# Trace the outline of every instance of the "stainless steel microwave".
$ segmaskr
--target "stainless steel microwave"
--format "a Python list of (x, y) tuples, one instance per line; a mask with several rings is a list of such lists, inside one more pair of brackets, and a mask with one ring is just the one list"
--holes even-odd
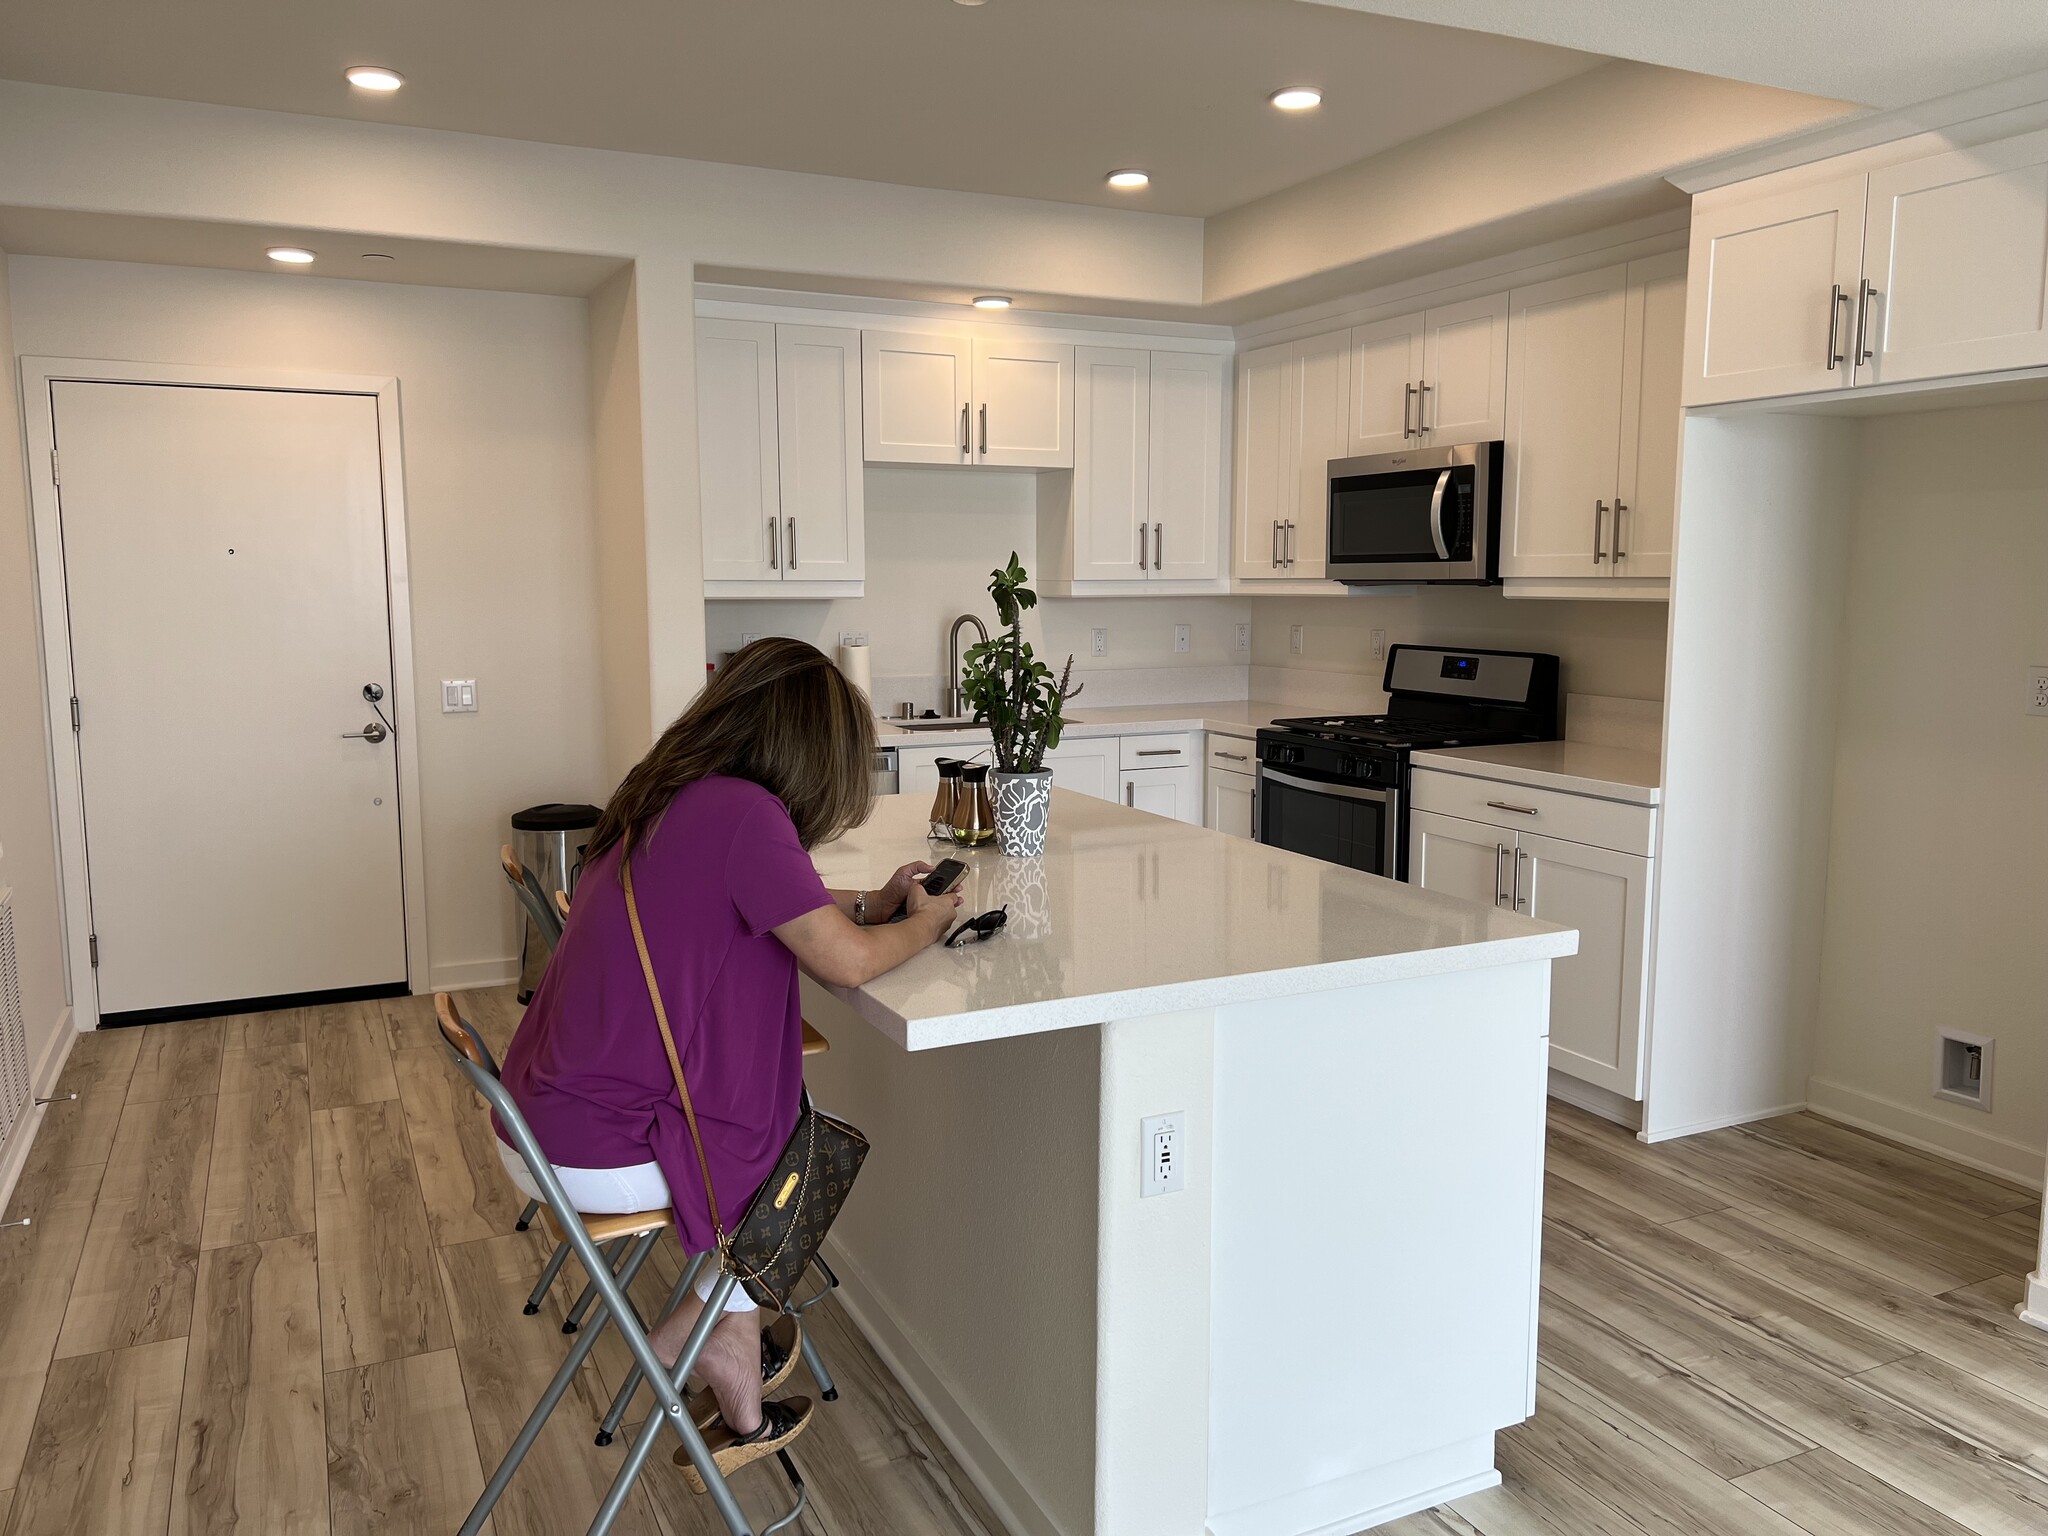
[(1328, 576), (1346, 584), (1491, 584), (1499, 582), (1500, 502), (1504, 444), (1494, 441), (1333, 460), (1327, 464)]

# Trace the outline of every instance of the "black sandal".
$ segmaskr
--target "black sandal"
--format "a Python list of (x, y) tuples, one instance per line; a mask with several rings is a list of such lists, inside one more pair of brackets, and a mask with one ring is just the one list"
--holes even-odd
[[(718, 1419), (704, 1433), (704, 1440), (722, 1477), (730, 1478), (735, 1471), (787, 1448), (807, 1428), (815, 1410), (809, 1398), (793, 1397), (763, 1404), (761, 1425), (749, 1435), (740, 1435)], [(694, 1493), (704, 1494), (708, 1488), (684, 1447), (673, 1452), (673, 1461), (681, 1468), (688, 1485)]]

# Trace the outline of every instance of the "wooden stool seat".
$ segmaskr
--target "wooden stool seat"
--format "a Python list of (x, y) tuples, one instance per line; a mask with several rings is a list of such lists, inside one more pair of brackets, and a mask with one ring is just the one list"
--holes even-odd
[(824, 1054), (830, 1050), (830, 1042), (807, 1021), (802, 1021), (802, 1035), (803, 1039), (802, 1052), (805, 1056)]
[[(596, 1214), (580, 1213), (584, 1225), (595, 1243), (601, 1246), (619, 1239), (667, 1229), (674, 1225), (673, 1210), (664, 1208), (659, 1210), (612, 1214)], [(552, 1210), (544, 1205), (540, 1216), (549, 1235), (557, 1244), (566, 1240), (566, 1236)]]

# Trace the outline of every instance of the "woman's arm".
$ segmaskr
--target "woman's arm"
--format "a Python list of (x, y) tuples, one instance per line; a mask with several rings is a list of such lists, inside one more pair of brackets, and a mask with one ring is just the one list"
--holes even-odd
[(904, 907), (913, 883), (933, 871), (934, 865), (919, 861), (901, 866), (884, 886), (865, 892), (827, 889), (839, 909), (850, 919), (855, 919), (857, 897), (863, 894), (867, 897), (864, 911), (865, 921), (870, 924), (887, 922)]
[(812, 977), (827, 984), (856, 987), (888, 971), (947, 934), (962, 899), (958, 892), (935, 898), (913, 884), (907, 900), (908, 914), (901, 923), (856, 926), (838, 903), (816, 909), (771, 930)]

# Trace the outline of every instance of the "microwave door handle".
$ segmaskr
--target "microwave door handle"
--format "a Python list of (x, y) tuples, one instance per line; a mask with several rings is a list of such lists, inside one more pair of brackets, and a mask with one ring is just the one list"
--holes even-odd
[(1431, 498), (1430, 513), (1431, 534), (1438, 560), (1446, 561), (1450, 558), (1443, 530), (1443, 499), (1452, 474), (1451, 469), (1447, 467), (1440, 472)]

